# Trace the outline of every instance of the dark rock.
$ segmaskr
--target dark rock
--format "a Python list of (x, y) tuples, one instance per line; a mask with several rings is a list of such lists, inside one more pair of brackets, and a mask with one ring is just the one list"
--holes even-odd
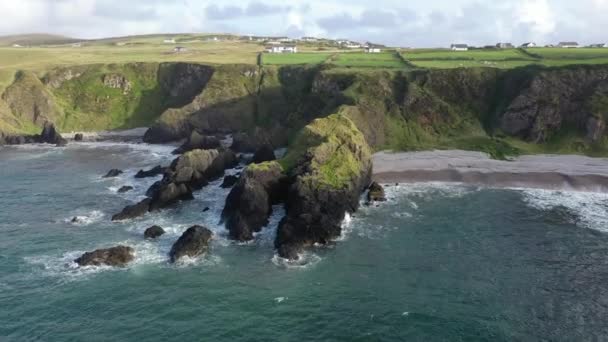
[(161, 175), (167, 170), (159, 165), (149, 170), (139, 170), (137, 174), (136, 173), (135, 178), (142, 178), (155, 177), (159, 175)]
[(44, 125), (41, 133), (39, 137), (39, 142), (44, 143), (54, 144), (58, 146), (63, 146), (67, 144), (67, 142), (57, 131), (53, 123), (47, 121)]
[(132, 186), (123, 186), (116, 192), (121, 193), (125, 193), (134, 189)]
[(112, 217), (112, 221), (117, 221), (129, 219), (138, 217), (143, 215), (148, 212), (150, 207), (151, 199), (147, 198), (134, 205), (126, 206), (121, 212), (117, 214)]
[(230, 238), (240, 241), (247, 241), (253, 239), (253, 233), (258, 232), (268, 223), (268, 219), (272, 212), (272, 205), (281, 202), (286, 191), (286, 177), (282, 172), (281, 166), (276, 162), (269, 162), (261, 165), (257, 164), (253, 164), (246, 168), (243, 174), (228, 196), (222, 214), (222, 220), (225, 222)]
[(209, 207), (205, 207), (202, 211), (203, 212), (207, 212), (211, 209)]
[(222, 188), (230, 188), (234, 186), (238, 180), (239, 179), (237, 176), (231, 175), (227, 175), (226, 177), (225, 175), (223, 182), (220, 186)]
[(70, 222), (73, 223), (82, 223), (82, 219), (80, 217), (76, 216), (72, 218)]
[(258, 164), (263, 162), (276, 160), (276, 157), (274, 153), (274, 149), (270, 145), (266, 144), (262, 146), (255, 152), (255, 153), (252, 159), (252, 163), (254, 163)]
[(123, 267), (134, 259), (133, 248), (126, 246), (119, 246), (106, 249), (100, 249), (90, 252), (85, 253), (74, 261), (81, 266), (98, 266), (103, 265)]
[(154, 225), (154, 226), (147, 228), (144, 233), (144, 237), (147, 239), (155, 239), (161, 236), (165, 233), (164, 229), (160, 226)]
[(151, 198), (150, 206), (149, 210), (152, 211), (168, 207), (180, 201), (188, 201), (194, 199), (191, 188), (186, 184), (182, 184), (172, 182), (168, 183), (161, 183), (161, 184)]
[(208, 248), (208, 244), (213, 234), (210, 230), (204, 227), (196, 225), (191, 227), (183, 233), (181, 237), (174, 243), (169, 254), (172, 263), (185, 256), (192, 257), (190, 258), (196, 257), (204, 253)]
[(368, 190), (367, 199), (368, 202), (381, 202), (386, 201), (386, 198), (384, 189), (381, 185), (376, 182), (373, 182), (370, 186)]
[(113, 178), (118, 176), (122, 174), (123, 172), (122, 170), (116, 169), (112, 169), (102, 178)]
[(604, 120), (600, 118), (592, 116), (587, 119), (586, 125), (586, 139), (591, 142), (595, 142), (599, 141), (604, 134), (606, 126)]
[(299, 260), (299, 255), (302, 251), (302, 249), (300, 245), (292, 244), (283, 244), (285, 245), (281, 245), (278, 249), (278, 253), (280, 257), (291, 260)]
[(83, 141), (84, 139), (84, 135), (82, 133), (78, 133), (74, 135), (74, 141)]
[(221, 143), (219, 139), (215, 137), (211, 136), (204, 136), (197, 132), (198, 131), (193, 131), (187, 141), (181, 146), (177, 149), (173, 151), (173, 154), (180, 154), (197, 149), (215, 149), (220, 147)]

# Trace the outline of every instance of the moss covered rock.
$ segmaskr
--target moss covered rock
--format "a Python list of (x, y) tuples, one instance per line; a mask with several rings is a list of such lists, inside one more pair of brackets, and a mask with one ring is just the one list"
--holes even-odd
[(341, 235), (341, 225), (346, 213), (357, 211), (360, 195), (369, 185), (372, 170), (371, 153), (363, 135), (351, 120), (341, 114), (334, 114), (322, 119), (317, 119), (305, 127), (291, 146), (287, 154), (281, 163), (291, 179), (286, 206), (288, 215), (280, 222), (275, 243), (280, 255), (287, 258), (294, 258), (293, 250), (318, 243), (325, 244)]

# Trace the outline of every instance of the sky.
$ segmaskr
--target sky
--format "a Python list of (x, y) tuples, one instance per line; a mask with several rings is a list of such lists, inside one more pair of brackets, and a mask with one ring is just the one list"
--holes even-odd
[(155, 33), (231, 33), (260, 35), (317, 36), (332, 38), (345, 38), (403, 47), (438, 47), (456, 43), (466, 43), (472, 45), (485, 45), (507, 42), (518, 44), (531, 41), (541, 44), (554, 44), (560, 41), (577, 41), (583, 44), (608, 42), (608, 0), (432, 0), (418, 1), (396, 0), (252, 0), (248, 1), (218, 0), (0, 0), (0, 35), (31, 33), (52, 33), (78, 38), (96, 38)]

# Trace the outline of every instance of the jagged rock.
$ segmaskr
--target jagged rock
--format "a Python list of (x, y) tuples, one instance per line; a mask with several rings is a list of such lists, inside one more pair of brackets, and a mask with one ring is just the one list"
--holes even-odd
[(132, 84), (124, 75), (112, 73), (103, 75), (102, 80), (104, 86), (115, 89), (121, 89), (124, 95), (128, 94), (132, 88)]
[(229, 175), (225, 176), (223, 181), (221, 185), (219, 186), (222, 188), (230, 188), (234, 186), (238, 180), (239, 179), (237, 176), (233, 175)]
[(205, 207), (202, 211), (203, 212), (207, 212), (211, 209), (209, 207)]
[(204, 136), (197, 132), (198, 131), (193, 131), (187, 141), (181, 146), (177, 149), (173, 151), (173, 154), (180, 154), (197, 149), (201, 149), (205, 150), (212, 149), (216, 149), (220, 147), (221, 143), (219, 139), (215, 137), (211, 136)]
[(287, 153), (282, 163), (289, 166), (288, 172), (293, 181), (289, 188), (286, 206), (287, 216), (281, 220), (275, 241), (275, 245), (281, 257), (293, 258), (294, 254), (290, 251), (318, 243), (325, 244), (340, 236), (342, 222), (347, 212), (354, 212), (358, 209), (360, 195), (370, 183), (372, 170), (371, 153), (363, 135), (347, 117), (341, 114), (336, 114), (317, 120), (305, 127), (294, 144), (299, 147)]
[(276, 156), (275, 155), (274, 150), (271, 145), (265, 144), (260, 147), (255, 153), (252, 159), (252, 162), (258, 164), (263, 162), (276, 160)]
[(57, 131), (53, 123), (47, 121), (44, 125), (41, 133), (39, 138), (39, 142), (44, 143), (54, 144), (58, 146), (66, 146), (67, 142)]
[(155, 177), (159, 175), (162, 175), (166, 170), (166, 169), (159, 165), (149, 170), (139, 170), (135, 176), (135, 178), (142, 178)]
[(180, 201), (188, 201), (194, 199), (191, 188), (186, 184), (179, 184), (172, 182), (167, 183), (161, 183), (160, 187), (156, 191), (151, 198), (149, 210), (152, 211), (167, 207), (172, 205)]
[(154, 226), (147, 228), (144, 233), (144, 237), (147, 239), (155, 239), (161, 236), (165, 233), (164, 229), (160, 226), (154, 225)]
[(84, 139), (84, 135), (81, 133), (76, 133), (74, 136), (74, 141), (83, 141)]
[(193, 258), (203, 254), (208, 248), (208, 244), (213, 234), (209, 229), (201, 226), (195, 225), (186, 230), (178, 240), (173, 245), (169, 254), (171, 262), (175, 262), (186, 256)]
[(125, 207), (121, 212), (117, 214), (112, 217), (112, 221), (119, 221), (138, 217), (143, 215), (148, 212), (150, 207), (151, 199), (147, 198), (136, 204)]
[(80, 266), (98, 266), (103, 265), (123, 267), (134, 259), (133, 248), (126, 246), (118, 246), (106, 249), (100, 249), (90, 252), (85, 253), (74, 261)]
[(130, 191), (134, 189), (132, 186), (123, 186), (116, 191), (119, 193), (125, 193)]
[(302, 246), (297, 244), (282, 244), (278, 249), (278, 253), (280, 257), (290, 260), (299, 260), (299, 255), (302, 251)]
[(286, 177), (283, 173), (282, 167), (275, 161), (259, 164), (252, 164), (247, 167), (241, 176), (238, 182), (226, 198), (226, 202), (222, 214), (222, 220), (226, 223), (226, 228), (229, 232), (230, 238), (240, 241), (247, 241), (253, 239), (253, 233), (261, 230), (263, 226), (268, 225), (268, 219), (272, 212), (272, 205), (281, 202), (286, 192)]
[(370, 186), (368, 190), (367, 199), (368, 202), (381, 202), (386, 201), (386, 198), (384, 189), (381, 185), (376, 182), (373, 182)]
[(122, 174), (123, 172), (122, 170), (116, 169), (111, 169), (107, 174), (102, 177), (105, 178), (113, 178), (118, 176)]

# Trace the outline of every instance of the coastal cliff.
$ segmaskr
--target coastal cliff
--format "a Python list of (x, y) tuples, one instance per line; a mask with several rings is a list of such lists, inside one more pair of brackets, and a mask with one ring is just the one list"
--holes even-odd
[(372, 149), (417, 150), (436, 148), (455, 148), (484, 151), (499, 159), (510, 154), (546, 152), (608, 155), (605, 130), (608, 107), (608, 66), (571, 66), (558, 68), (528, 67), (506, 70), (487, 68), (467, 68), (444, 70), (392, 70), (358, 69), (304, 66), (274, 66), (230, 65), (214, 66), (185, 63), (133, 63), (66, 67), (52, 70), (40, 76), (26, 71), (17, 73), (13, 82), (0, 95), (0, 131), (7, 133), (35, 133), (47, 120), (55, 123), (59, 130), (103, 130), (151, 126), (144, 138), (146, 142), (161, 143), (187, 138), (195, 130), (205, 134), (234, 133), (236, 145), (253, 152), (259, 145), (286, 146), (295, 134), (314, 119), (334, 113), (343, 105), (348, 105), (343, 114), (354, 122)]

